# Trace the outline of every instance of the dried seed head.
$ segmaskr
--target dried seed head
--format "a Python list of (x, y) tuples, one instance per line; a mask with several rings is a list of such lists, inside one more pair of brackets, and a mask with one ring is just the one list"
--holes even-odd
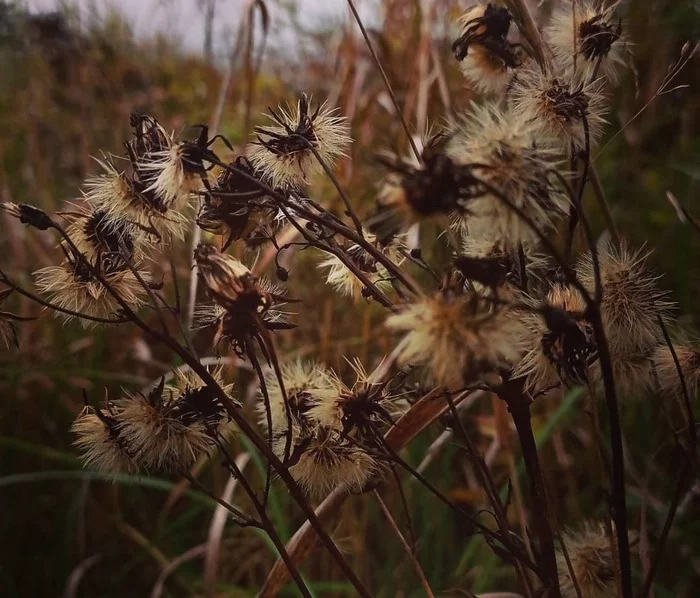
[(139, 164), (139, 172), (145, 173), (145, 181), (150, 182), (144, 189), (144, 193), (152, 193), (162, 199), (163, 203), (168, 209), (181, 210), (186, 208), (193, 194), (205, 190), (205, 184), (202, 177), (208, 177), (207, 173), (200, 170), (197, 164), (193, 164), (189, 157), (190, 144), (185, 142), (175, 144), (167, 150), (151, 153), (149, 159)]
[[(654, 388), (652, 355), (649, 351), (634, 353), (624, 353), (611, 351), (611, 360), (616, 390), (619, 396), (626, 399), (636, 399), (646, 397)], [(598, 397), (602, 398), (606, 395), (599, 361), (596, 361), (591, 367), (589, 371), (591, 386)]]
[(120, 434), (120, 424), (114, 416), (112, 408), (104, 410), (97, 410), (87, 407), (78, 417), (71, 428), (76, 437), (73, 443), (81, 453), (81, 459), (85, 466), (112, 474), (135, 473), (138, 469)]
[[(660, 394), (675, 397), (681, 397), (683, 393), (681, 382), (671, 351), (667, 345), (661, 345), (654, 351), (653, 360), (654, 382), (656, 389)], [(691, 399), (697, 397), (700, 391), (700, 351), (695, 345), (689, 344), (674, 343), (674, 348), (687, 389)]]
[[(572, 287), (556, 284), (548, 292), (543, 314), (531, 313), (524, 316), (525, 334), (522, 342), (527, 348), (525, 355), (515, 368), (514, 377), (526, 377), (526, 388), (531, 394), (535, 395), (553, 387), (557, 387), (562, 383), (567, 386), (586, 383), (590, 375), (589, 369), (595, 358), (596, 352), (592, 328), (589, 322), (582, 317), (587, 307), (579, 292)], [(537, 300), (531, 300), (533, 307), (538, 305)]]
[(449, 389), (456, 389), (476, 380), (485, 373), (508, 369), (520, 359), (521, 349), (518, 339), (522, 338), (522, 327), (519, 316), (504, 306), (499, 306), (471, 291), (444, 289), (433, 296), (421, 300), (406, 307), (401, 313), (390, 316), (386, 323), (389, 328), (405, 334), (400, 344), (399, 363), (426, 366), (435, 382)]
[[(304, 449), (295, 464), (289, 467), (289, 472), (308, 494), (318, 497), (323, 497), (333, 490), (342, 489), (351, 492), (359, 492), (369, 483), (379, 468), (377, 461), (365, 450), (351, 439), (335, 429), (326, 427), (318, 427), (313, 434), (305, 439)], [(276, 440), (274, 450), (279, 457), (284, 453), (285, 439), (282, 435)]]
[(237, 170), (223, 170), (209, 193), (206, 194), (196, 222), (203, 230), (226, 236), (224, 248), (228, 247), (233, 241), (239, 239), (250, 240), (267, 226), (275, 225), (277, 209), (271, 202), (269, 196), (239, 171), (245, 172), (252, 177), (261, 178), (246, 158), (239, 157), (229, 165)]
[[(305, 362), (300, 360), (285, 364), (282, 368), (282, 378), (292, 419), (292, 447), (297, 446), (300, 440), (308, 436), (319, 424), (311, 415), (312, 408), (319, 401), (320, 397), (332, 391), (333, 385), (329, 372), (322, 365), (312, 362)], [(274, 372), (270, 372), (264, 377), (270, 402), (270, 408), (272, 423), (272, 430), (275, 437), (279, 436), (286, 437), (288, 426), (286, 410), (280, 382)], [(267, 414), (261, 392), (258, 404), (259, 421), (263, 427), (267, 427)]]
[(422, 164), (418, 165), (414, 159), (402, 159), (394, 155), (379, 156), (381, 163), (391, 171), (379, 193), (378, 200), (379, 205), (386, 210), (403, 212), (407, 222), (416, 222), (432, 216), (456, 213), (464, 214), (468, 212), (468, 202), (481, 193), (478, 183), (469, 167), (455, 162), (445, 151), (448, 141), (448, 136), (438, 134), (427, 141), (422, 152)]
[[(226, 410), (214, 392), (194, 374), (177, 371), (175, 385), (166, 387), (162, 382), (147, 394), (128, 394), (115, 402), (115, 417), (119, 423), (119, 435), (133, 457), (145, 469), (157, 471), (181, 471), (189, 467), (201, 457), (212, 454), (217, 446), (213, 437), (225, 437), (231, 430)], [(226, 393), (230, 392), (232, 386), (221, 383), (219, 370), (212, 373)]]
[(622, 34), (622, 24), (620, 19), (615, 16), (617, 2), (602, 10), (597, 10), (592, 3), (586, 0), (569, 0), (561, 5), (554, 11), (550, 24), (545, 31), (559, 66), (568, 74), (574, 74), (581, 80), (590, 80), (596, 73), (614, 81), (617, 71), (624, 62), (624, 54), (627, 50), (628, 43)]
[[(541, 232), (553, 227), (568, 203), (565, 193), (556, 183), (551, 174), (559, 166), (554, 151), (536, 146), (537, 127), (533, 122), (518, 118), (509, 112), (503, 112), (492, 106), (481, 106), (474, 104), (471, 111), (448, 144), (448, 153), (458, 165), (479, 165), (476, 170), (480, 180), (492, 187), (529, 218)], [(536, 232), (495, 193), (486, 190), (470, 202), (467, 220), (476, 219), (482, 227), (511, 248), (516, 250), (521, 243), (536, 244), (539, 240)]]
[(97, 161), (103, 168), (103, 173), (86, 179), (84, 198), (97, 210), (103, 212), (113, 219), (120, 219), (135, 224), (142, 230), (153, 230), (158, 236), (182, 239), (187, 222), (187, 218), (179, 212), (171, 209), (153, 192), (148, 190), (148, 183), (143, 182), (136, 171), (129, 173), (117, 170), (110, 161)]
[[(325, 281), (343, 295), (357, 299), (361, 297), (365, 288), (362, 282), (337, 256), (329, 254), (327, 258), (317, 266), (328, 271)], [(370, 254), (357, 244), (351, 244), (345, 252), (346, 256), (358, 270), (364, 273), (369, 280), (381, 291), (388, 291), (391, 287), (391, 281), (390, 276), (383, 265), (379, 264)], [(382, 245), (373, 234), (367, 233), (364, 238), (396, 264), (400, 265), (405, 259), (401, 252), (403, 244), (398, 237), (393, 237), (387, 245)]]
[(594, 145), (603, 129), (606, 102), (601, 90), (601, 81), (580, 83), (575, 79), (562, 73), (546, 74), (536, 64), (520, 70), (513, 87), (511, 106), (516, 119), (532, 124), (536, 131), (535, 136), (539, 144), (544, 145), (568, 152), (572, 147), (579, 151), (585, 150), (587, 138), (590, 146)]
[(355, 377), (352, 386), (347, 386), (336, 372), (330, 371), (331, 386), (323, 391), (317, 393), (318, 400), (314, 404), (310, 412), (311, 417), (322, 425), (342, 431), (346, 435), (351, 434), (361, 443), (373, 447), (376, 443), (376, 431), (393, 423), (394, 416), (400, 414), (401, 408), (398, 404), (399, 396), (392, 386), (392, 380), (385, 377), (383, 361), (369, 374), (361, 362), (356, 359), (349, 362), (353, 370)]
[(48, 215), (40, 209), (28, 204), (19, 204), (11, 202), (1, 202), (0, 208), (12, 216), (18, 218), (22, 223), (36, 228), (40, 230), (46, 230), (53, 227), (53, 223)]
[(122, 255), (133, 262), (138, 245), (140, 249), (141, 241), (147, 241), (148, 237), (141, 230), (122, 218), (116, 218), (101, 210), (91, 210), (79, 209), (79, 211), (70, 214), (71, 222), (66, 231), (74, 245), (92, 262), (103, 260), (112, 260), (115, 268), (122, 260)]
[[(565, 533), (563, 539), (577, 584), (582, 596), (586, 598), (608, 598), (617, 595), (615, 568), (611, 547), (611, 541), (602, 523), (589, 521), (579, 531)], [(557, 566), (562, 598), (576, 598), (578, 594), (563, 552), (557, 550)]]
[[(82, 262), (67, 260), (60, 265), (47, 267), (34, 273), (38, 289), (49, 296), (49, 300), (59, 307), (94, 317), (105, 318), (113, 315), (119, 311), (120, 305), (113, 296)], [(137, 309), (145, 303), (147, 292), (131, 270), (122, 269), (110, 271), (104, 268), (109, 264), (102, 261), (97, 265), (105, 279), (119, 296), (133, 309)], [(139, 274), (146, 284), (151, 283), (152, 279), (148, 271), (140, 271)], [(55, 316), (70, 320), (75, 317), (56, 311)], [(81, 320), (83, 327), (90, 327), (96, 323), (88, 320)]]
[(508, 39), (512, 17), (508, 9), (488, 3), (477, 5), (459, 18), (460, 37), (452, 44), (452, 49), (467, 79), (480, 91), (486, 93), (497, 93), (505, 88), (513, 72), (522, 62), (522, 53), (519, 45), (511, 43)]
[(347, 120), (339, 115), (325, 103), (312, 108), (310, 99), (304, 93), (294, 107), (288, 105), (271, 111), (268, 116), (274, 123), (267, 127), (256, 127), (257, 141), (250, 146), (249, 157), (255, 169), (263, 172), (274, 188), (286, 188), (306, 185), (313, 174), (324, 171), (309, 146), (313, 147), (326, 165), (331, 168), (339, 158), (346, 156), (351, 142)]
[[(663, 341), (663, 336), (656, 317), (668, 317), (673, 304), (667, 300), (667, 293), (658, 289), (656, 284), (658, 277), (646, 270), (646, 262), (651, 252), (630, 249), (623, 241), (619, 248), (609, 242), (598, 246), (598, 254), (603, 297), (600, 309), (606, 335), (612, 353), (618, 355), (628, 355), (647, 354)], [(595, 278), (591, 254), (589, 252), (578, 261), (576, 271), (582, 283), (592, 295), (595, 289)]]

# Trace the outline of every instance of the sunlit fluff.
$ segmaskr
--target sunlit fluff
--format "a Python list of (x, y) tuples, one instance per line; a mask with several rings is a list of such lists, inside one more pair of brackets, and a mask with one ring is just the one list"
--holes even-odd
[[(65, 261), (60, 265), (43, 268), (34, 273), (37, 287), (41, 292), (47, 294), (50, 301), (61, 308), (98, 318), (108, 318), (119, 311), (120, 305), (110, 291), (98, 280), (82, 266)], [(137, 309), (146, 303), (147, 292), (131, 270), (123, 269), (101, 273), (113, 289), (130, 308)], [(151, 283), (151, 275), (146, 271), (140, 271), (140, 276), (146, 284)], [(75, 317), (55, 310), (54, 315), (67, 319), (73, 319)], [(86, 327), (94, 325), (93, 321), (81, 319), (81, 323)]]
[(473, 199), (468, 206), (470, 215), (481, 221), (483, 228), (512, 248), (517, 248), (520, 243), (535, 243), (539, 240), (537, 232), (506, 204), (504, 198), (524, 214), (540, 232), (548, 230), (564, 212), (567, 200), (563, 190), (556, 185), (551, 173), (559, 166), (554, 151), (536, 146), (537, 127), (533, 121), (514, 116), (511, 112), (501, 112), (497, 107), (472, 104), (471, 111), (449, 143), (448, 154), (460, 164), (474, 165), (479, 179), (494, 188), (495, 193), (486, 189), (482, 195)]
[[(659, 316), (666, 318), (673, 304), (667, 300), (667, 293), (658, 289), (657, 284), (658, 277), (647, 270), (646, 263), (651, 252), (630, 249), (624, 241), (618, 248), (612, 241), (598, 245), (598, 255), (603, 296), (600, 308), (605, 332), (613, 355), (632, 355), (648, 353), (663, 341), (663, 335), (657, 320)], [(592, 296), (595, 291), (595, 277), (592, 257), (589, 251), (577, 262), (576, 271), (580, 280)]]
[(117, 170), (114, 165), (107, 161), (98, 161), (103, 168), (103, 173), (87, 178), (84, 184), (86, 189), (83, 197), (97, 210), (102, 211), (112, 218), (125, 220), (139, 226), (143, 231), (154, 230), (159, 237), (168, 237), (183, 238), (188, 219), (180, 212), (171, 209), (150, 191), (146, 191), (146, 187), (136, 179), (130, 177), (123, 171)]
[(465, 76), (477, 91), (485, 93), (498, 93), (505, 89), (514, 71), (521, 63), (521, 53), (519, 47), (511, 43), (508, 38), (512, 18), (508, 10), (491, 3), (483, 3), (475, 6), (458, 19), (460, 38), (452, 45), (455, 55)]
[(467, 383), (472, 382), (485, 372), (508, 368), (519, 359), (521, 348), (517, 340), (522, 337), (521, 330), (522, 326), (516, 314), (504, 307), (497, 307), (487, 300), (479, 297), (475, 292), (445, 290), (405, 307), (401, 313), (390, 316), (386, 323), (389, 328), (405, 334), (399, 345), (399, 363), (406, 365), (425, 365), (435, 382), (450, 389), (460, 388)]
[(606, 109), (606, 102), (601, 90), (601, 81), (582, 83), (564, 73), (547, 74), (536, 65), (531, 65), (520, 70), (511, 91), (510, 104), (516, 118), (532, 124), (538, 142), (567, 152), (573, 147), (580, 151), (595, 144), (602, 131)]
[(93, 262), (103, 256), (111, 256), (112, 261), (119, 261), (121, 255), (131, 261), (137, 254), (140, 258), (142, 254), (141, 247), (144, 243), (148, 243), (149, 236), (123, 218), (111, 216), (102, 210), (87, 210), (83, 208), (77, 208), (77, 211), (71, 213), (70, 218), (71, 222), (66, 231), (71, 240), (78, 250)]
[[(563, 534), (563, 541), (566, 547), (575, 579), (582, 596), (586, 598), (611, 598), (617, 595), (615, 564), (612, 553), (611, 540), (602, 524), (598, 522), (586, 522), (580, 530)], [(563, 552), (559, 549), (556, 556), (557, 567), (562, 598), (577, 598), (578, 594)]]
[(614, 81), (618, 70), (624, 63), (624, 57), (628, 44), (623, 35), (621, 21), (614, 15), (619, 2), (614, 3), (603, 10), (596, 10), (592, 1), (567, 0), (554, 11), (550, 23), (545, 32), (557, 62), (567, 74), (573, 73), (581, 80), (591, 80), (594, 76), (599, 75)]
[[(335, 255), (329, 254), (327, 258), (318, 265), (319, 269), (327, 269), (326, 282), (342, 294), (354, 298), (360, 298), (365, 288), (364, 283)], [(352, 243), (345, 253), (346, 258), (360, 271), (381, 291), (388, 291), (391, 287), (391, 278), (385, 267), (379, 263), (365, 250), (361, 246)], [(382, 246), (372, 234), (366, 233), (365, 240), (370, 243), (395, 264), (399, 265), (405, 260), (401, 252), (403, 244), (399, 238), (393, 237), (388, 245)]]
[(346, 156), (351, 142), (346, 118), (336, 114), (336, 109), (331, 108), (325, 103), (312, 108), (310, 99), (303, 94), (295, 106), (282, 106), (268, 115), (273, 124), (256, 128), (257, 141), (249, 147), (248, 156), (256, 170), (262, 171), (275, 189), (308, 184), (310, 176), (324, 171), (309, 145), (313, 147), (321, 159), (328, 167), (332, 167), (339, 158)]

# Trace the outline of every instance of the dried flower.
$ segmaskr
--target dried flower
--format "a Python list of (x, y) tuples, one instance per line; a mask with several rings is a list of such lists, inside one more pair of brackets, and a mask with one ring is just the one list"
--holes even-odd
[(173, 210), (140, 179), (137, 171), (130, 173), (117, 170), (110, 161), (97, 161), (103, 167), (104, 173), (85, 179), (86, 190), (84, 197), (95, 209), (104, 212), (112, 219), (121, 219), (130, 222), (144, 230), (153, 230), (157, 235), (166, 237), (173, 236), (179, 239), (183, 237), (187, 222), (186, 217), (178, 211)]
[(223, 248), (227, 248), (236, 239), (251, 240), (256, 232), (260, 232), (266, 226), (276, 224), (275, 217), (278, 209), (271, 203), (269, 195), (238, 171), (244, 172), (252, 177), (261, 178), (246, 158), (239, 157), (229, 165), (236, 170), (223, 169), (215, 184), (206, 195), (196, 222), (203, 230), (217, 234), (225, 235), (226, 239)]
[(19, 219), (21, 223), (34, 227), (40, 230), (46, 230), (54, 226), (53, 222), (47, 214), (38, 208), (27, 204), (18, 204), (11, 202), (1, 202), (0, 208), (12, 216)]
[(418, 165), (414, 159), (403, 159), (393, 155), (384, 155), (379, 157), (381, 163), (391, 171), (379, 193), (378, 204), (387, 210), (403, 212), (407, 221), (412, 222), (419, 221), (431, 216), (458, 213), (463, 214), (468, 212), (467, 204), (482, 192), (470, 167), (455, 162), (445, 151), (449, 137), (439, 134), (427, 141), (421, 154), (422, 164)]
[[(362, 296), (365, 287), (362, 281), (335, 255), (330, 255), (317, 266), (328, 271), (326, 282), (342, 294), (356, 299)], [(381, 291), (385, 291), (391, 288), (391, 278), (385, 267), (379, 263), (362, 247), (353, 243), (344, 252), (346, 257), (357, 269), (365, 274), (369, 280)], [(395, 264), (400, 265), (405, 260), (401, 252), (403, 244), (398, 237), (392, 237), (388, 244), (382, 245), (373, 234), (367, 233), (365, 239), (372, 244)]]
[(600, 81), (582, 83), (564, 73), (545, 73), (536, 64), (520, 70), (512, 89), (510, 105), (516, 118), (524, 122), (531, 123), (536, 130), (535, 137), (538, 142), (567, 152), (572, 148), (579, 152), (595, 144), (601, 133), (604, 123), (605, 99), (602, 93)]
[[(647, 271), (646, 262), (651, 252), (630, 249), (624, 241), (618, 248), (611, 242), (598, 245), (598, 255), (603, 296), (600, 307), (604, 328), (611, 352), (615, 355), (647, 354), (663, 341), (663, 335), (657, 320), (658, 316), (667, 317), (673, 304), (666, 299), (667, 293), (658, 289), (656, 283), (659, 277)], [(595, 290), (595, 279), (592, 257), (589, 251), (579, 261), (575, 269), (581, 282), (592, 296)]]
[(431, 297), (427, 297), (406, 307), (401, 313), (390, 316), (386, 323), (390, 329), (405, 333), (399, 348), (399, 362), (403, 364), (425, 365), (435, 382), (452, 390), (474, 381), (486, 373), (508, 368), (520, 358), (521, 348), (517, 339), (522, 337), (522, 325), (512, 310), (483, 298), (474, 291), (468, 291), (447, 287)]
[(249, 157), (255, 169), (264, 173), (274, 188), (283, 188), (307, 185), (310, 175), (324, 171), (310, 147), (314, 148), (323, 162), (329, 167), (333, 166), (337, 159), (346, 156), (351, 140), (346, 119), (340, 116), (325, 103), (319, 105), (312, 111), (309, 98), (303, 93), (295, 106), (281, 107), (277, 110), (271, 110), (268, 116), (274, 123), (267, 127), (256, 127), (257, 141), (250, 146)]
[[(679, 398), (683, 393), (680, 377), (674, 360), (668, 345), (661, 345), (656, 348), (653, 357), (653, 373), (656, 390), (661, 394)], [(700, 352), (693, 343), (674, 343), (674, 348), (687, 389), (691, 398), (696, 397), (700, 391)]]
[[(51, 301), (61, 308), (94, 317), (106, 318), (119, 311), (120, 305), (112, 294), (94, 275), (82, 261), (71, 257), (69, 252), (66, 259), (60, 266), (52, 266), (41, 269), (34, 273), (37, 286), (41, 292), (48, 294)], [(102, 260), (93, 264), (111, 287), (131, 309), (137, 309), (145, 303), (147, 292), (131, 270), (122, 268), (115, 268), (115, 262)], [(151, 284), (150, 272), (142, 271), (138, 274), (146, 284)], [(70, 320), (75, 316), (56, 311), (55, 315)], [(86, 327), (94, 325), (93, 321), (82, 319), (81, 324)]]
[(507, 8), (488, 4), (479, 4), (460, 17), (458, 24), (460, 28), (460, 37), (452, 44), (452, 49), (467, 79), (479, 90), (486, 93), (503, 91), (514, 71), (522, 63), (522, 54), (520, 46), (508, 40), (512, 16)]
[(614, 81), (616, 72), (624, 62), (623, 54), (628, 45), (622, 34), (622, 24), (620, 19), (615, 17), (615, 11), (619, 3), (618, 1), (603, 9), (596, 9), (595, 4), (585, 0), (568, 0), (554, 11), (550, 24), (545, 31), (557, 62), (567, 73), (574, 73), (581, 80), (591, 80), (599, 74)]
[[(579, 292), (569, 286), (555, 284), (547, 294), (542, 314), (530, 313), (524, 316), (525, 336), (522, 342), (527, 348), (522, 360), (515, 366), (514, 377), (526, 377), (526, 389), (534, 395), (558, 386), (562, 382), (567, 386), (585, 383), (589, 378), (589, 368), (596, 356), (596, 349), (591, 324), (583, 317), (586, 305)], [(532, 300), (533, 307), (537, 307), (537, 301)]]
[(539, 231), (546, 231), (552, 227), (568, 203), (564, 191), (555, 184), (551, 174), (558, 166), (554, 151), (536, 146), (537, 127), (532, 121), (515, 117), (511, 112), (503, 112), (492, 106), (479, 106), (473, 103), (471, 111), (448, 144), (448, 153), (458, 164), (475, 165), (480, 180), (494, 188), (495, 192), (487, 190), (470, 202), (468, 221), (473, 219), (480, 222), (479, 226), (488, 231), (512, 249), (517, 249), (520, 243), (538, 243), (538, 234), (518, 214), (505, 203), (498, 193), (530, 219)]
[(72, 430), (76, 437), (74, 444), (81, 453), (81, 459), (85, 466), (94, 468), (101, 471), (113, 474), (130, 473), (136, 472), (138, 468), (120, 434), (120, 425), (114, 414), (114, 406), (109, 404), (107, 409), (94, 409), (87, 406), (73, 423)]
[[(289, 472), (306, 492), (314, 496), (321, 497), (336, 489), (341, 489), (351, 492), (359, 492), (369, 483), (377, 471), (378, 463), (371, 455), (352, 440), (333, 428), (320, 426), (306, 439), (303, 450), (294, 464), (289, 467)], [(281, 437), (276, 440), (274, 448), (277, 455), (283, 455), (286, 438)]]
[[(589, 521), (579, 531), (565, 533), (563, 538), (576, 582), (583, 598), (610, 598), (617, 595), (615, 568), (611, 546), (611, 540), (601, 523)], [(578, 594), (563, 552), (557, 550), (557, 566), (562, 598), (577, 598)]]
[[(214, 438), (226, 436), (232, 429), (225, 408), (214, 391), (203, 383), (195, 373), (178, 370), (175, 385), (166, 387), (163, 380), (146, 395), (140, 393), (128, 394), (115, 402), (115, 418), (119, 424), (118, 430), (119, 436), (135, 460), (146, 469), (160, 471), (180, 471), (189, 467), (200, 457), (210, 455), (217, 446)], [(221, 383), (221, 373), (219, 369), (211, 374), (226, 393), (230, 393), (232, 386)]]
[[(319, 423), (312, 415), (312, 407), (324, 396), (334, 388), (330, 374), (322, 365), (314, 362), (305, 362), (300, 360), (282, 365), (282, 378), (292, 420), (292, 448), (298, 446), (299, 442), (318, 427)], [(286, 437), (288, 426), (285, 403), (279, 379), (273, 371), (265, 375), (265, 382), (270, 402), (270, 411), (272, 423), (272, 430), (275, 437)], [(262, 425), (267, 427), (267, 410), (262, 397), (258, 405), (259, 418)]]

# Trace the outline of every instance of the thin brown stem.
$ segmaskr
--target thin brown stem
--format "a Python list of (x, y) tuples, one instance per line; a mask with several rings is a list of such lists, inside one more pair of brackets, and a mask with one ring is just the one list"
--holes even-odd
[(374, 489), (373, 494), (379, 505), (392, 530), (399, 540), (421, 583), (426, 594), (430, 598), (434, 598), (434, 594), (431, 588), (423, 570), (418, 560), (400, 530), (390, 511), (378, 492)]

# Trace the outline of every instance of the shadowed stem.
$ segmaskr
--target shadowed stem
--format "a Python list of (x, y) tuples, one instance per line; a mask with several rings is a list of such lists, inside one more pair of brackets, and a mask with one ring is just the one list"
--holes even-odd
[(374, 489), (373, 494), (390, 526), (402, 545), (426, 593), (429, 598), (434, 598), (434, 594), (420, 564), (400, 530), (390, 511), (378, 492)]
[(265, 505), (261, 503), (248, 481), (242, 473), (235, 461), (228, 452), (220, 437), (214, 437), (222, 455), (227, 468), (232, 476), (237, 479), (253, 504), (259, 516), (262, 523), (262, 527), (268, 535), (278, 551), (280, 556), (286, 565), (291, 575), (303, 596), (310, 598), (312, 596), (303, 579), (298, 569), (292, 560), (266, 511)]
[(512, 417), (521, 445), (522, 453), (530, 483), (530, 491), (533, 504), (532, 513), (533, 528), (538, 540), (538, 548), (536, 552), (536, 560), (540, 568), (550, 596), (557, 598), (561, 598), (556, 562), (554, 539), (543, 477), (539, 462), (536, 444), (531, 424), (530, 407), (530, 398), (525, 394), (522, 380), (508, 380), (496, 391), (498, 395), (507, 405)]

